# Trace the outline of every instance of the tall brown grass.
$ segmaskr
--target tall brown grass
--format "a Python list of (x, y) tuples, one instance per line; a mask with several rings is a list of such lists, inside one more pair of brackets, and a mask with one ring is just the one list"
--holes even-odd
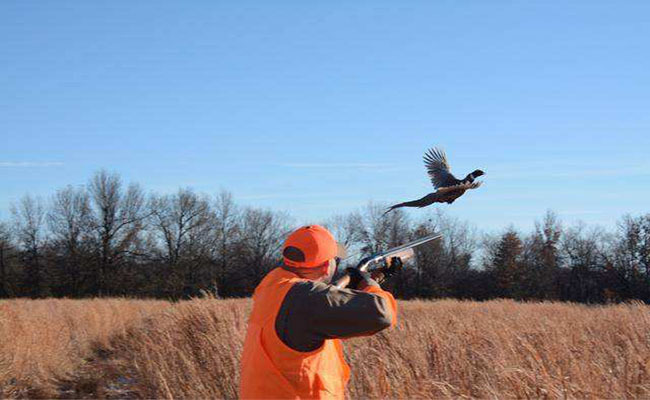
[(169, 303), (160, 301), (134, 301), (123, 299), (67, 300), (30, 300), (21, 299), (17, 300), (0, 301), (0, 397), (59, 397), (64, 382), (78, 380), (80, 370), (103, 349), (108, 347), (111, 337), (125, 332), (128, 327), (140, 323), (145, 316), (155, 314), (169, 307)]
[[(346, 347), (353, 374), (348, 390), (349, 398), (438, 398), (461, 397), (498, 398), (641, 398), (650, 396), (650, 307), (640, 304), (605, 306), (588, 306), (554, 303), (518, 303), (511, 301), (495, 301), (483, 303), (446, 300), (400, 302), (400, 322), (398, 327), (371, 337), (347, 340)], [(5, 397), (204, 398), (235, 398), (237, 393), (238, 365), (251, 300), (198, 299), (175, 304), (152, 301), (104, 300), (75, 301), (71, 300), (6, 301), (0, 303), (0, 392)]]

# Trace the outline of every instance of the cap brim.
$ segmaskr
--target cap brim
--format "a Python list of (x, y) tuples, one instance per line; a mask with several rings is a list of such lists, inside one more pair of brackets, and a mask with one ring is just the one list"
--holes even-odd
[(346, 247), (342, 244), (338, 242), (337, 243), (337, 252), (336, 256), (340, 258), (341, 259), (343, 259), (347, 257), (347, 251)]

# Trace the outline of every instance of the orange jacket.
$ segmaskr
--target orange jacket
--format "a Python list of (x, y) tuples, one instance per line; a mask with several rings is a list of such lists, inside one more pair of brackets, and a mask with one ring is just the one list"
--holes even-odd
[[(322, 346), (314, 351), (302, 352), (290, 348), (279, 338), (275, 328), (275, 320), (286, 294), (294, 284), (305, 280), (281, 268), (276, 268), (267, 275), (256, 289), (253, 297), (254, 305), (249, 320), (241, 363), (240, 399), (343, 399), (350, 373), (349, 368), (344, 359), (342, 345), (340, 339), (326, 339)], [(396, 304), (391, 294), (376, 287), (369, 286), (365, 290), (387, 298), (393, 310), (393, 326), (396, 321)]]

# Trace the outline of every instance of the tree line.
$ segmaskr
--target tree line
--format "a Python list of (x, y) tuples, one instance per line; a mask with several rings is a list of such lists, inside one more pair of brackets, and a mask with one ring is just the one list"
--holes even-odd
[[(210, 293), (223, 297), (249, 296), (267, 272), (280, 264), (283, 239), (297, 226), (291, 216), (281, 212), (237, 205), (230, 194), (224, 191), (212, 197), (185, 187), (172, 194), (148, 194), (137, 184), (125, 185), (119, 175), (102, 170), (94, 174), (86, 185), (61, 187), (48, 200), (27, 195), (11, 206), (11, 217), (0, 223), (0, 297), (62, 297), (125, 296), (179, 299)], [(650, 303), (650, 214), (622, 217), (613, 232), (579, 223), (566, 228), (553, 212), (547, 212), (530, 232), (524, 233), (511, 228), (495, 234), (480, 233), (469, 224), (436, 212), (415, 220), (399, 209), (384, 216), (384, 206), (370, 204), (363, 209), (318, 222), (326, 226), (360, 259), (362, 255), (386, 249), (434, 232), (443, 233), (443, 238), (418, 251), (416, 256), (388, 285), (399, 298), (455, 298), (484, 300), (494, 298), (512, 298), (522, 300), (556, 300), (595, 303), (638, 300)]]

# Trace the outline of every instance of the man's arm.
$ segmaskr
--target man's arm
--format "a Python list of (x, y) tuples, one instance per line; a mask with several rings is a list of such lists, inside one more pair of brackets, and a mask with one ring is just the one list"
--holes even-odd
[(276, 319), (276, 331), (283, 342), (290, 347), (299, 351), (310, 351), (319, 348), (325, 339), (338, 338), (345, 338), (368, 335), (378, 332), (396, 323), (397, 307), (393, 296), (380, 288), (378, 284), (371, 279), (367, 279), (359, 285), (362, 290), (339, 289), (332, 285), (315, 282), (302, 282), (297, 284), (287, 293)]

